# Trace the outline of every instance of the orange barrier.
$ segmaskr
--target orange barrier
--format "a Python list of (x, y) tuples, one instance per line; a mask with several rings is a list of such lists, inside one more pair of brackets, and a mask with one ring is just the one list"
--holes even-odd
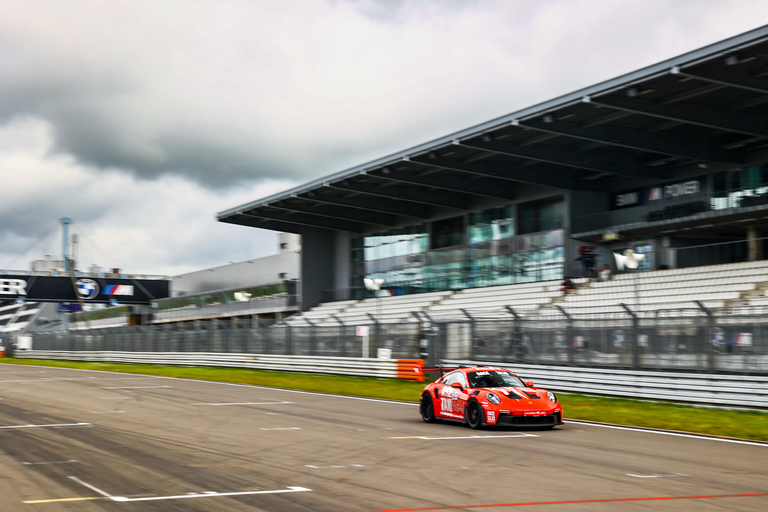
[(397, 378), (400, 379), (410, 380), (419, 382), (423, 382), (425, 380), (424, 375), (421, 369), (424, 365), (424, 360), (420, 359), (397, 359)]

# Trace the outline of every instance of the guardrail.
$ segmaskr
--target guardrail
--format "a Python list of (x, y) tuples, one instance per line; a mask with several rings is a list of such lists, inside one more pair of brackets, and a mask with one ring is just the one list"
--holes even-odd
[(557, 391), (691, 403), (720, 406), (768, 408), (768, 377), (737, 375), (707, 374), (672, 372), (659, 372), (532, 365), (524, 364), (487, 363), (463, 360), (443, 360), (445, 366), (486, 364), (489, 366), (509, 368), (525, 380), (532, 380), (538, 386)]
[(325, 357), (313, 356), (253, 354), (237, 353), (169, 352), (68, 351), (50, 351), (33, 350), (29, 351), (16, 351), (13, 357), (31, 359), (51, 359), (81, 361), (193, 366), (230, 367), (310, 373), (316, 373), (401, 379), (423, 381), (424, 377), (413, 370), (414, 366), (423, 366), (423, 360)]

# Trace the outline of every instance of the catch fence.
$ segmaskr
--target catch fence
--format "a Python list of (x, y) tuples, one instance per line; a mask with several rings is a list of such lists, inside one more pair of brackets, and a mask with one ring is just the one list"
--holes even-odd
[(33, 350), (234, 353), (350, 357), (364, 357), (365, 346), (370, 356), (384, 355), (396, 359), (425, 359), (430, 366), (447, 359), (468, 359), (486, 362), (664, 370), (680, 370), (768, 374), (768, 319), (761, 310), (744, 308), (741, 313), (704, 310), (679, 310), (637, 314), (628, 309), (625, 314), (569, 314), (564, 311), (557, 314), (522, 317), (511, 314), (506, 318), (485, 318), (469, 317), (452, 321), (411, 322), (394, 324), (382, 323), (370, 325), (368, 339), (363, 339), (355, 325), (321, 326), (239, 326), (228, 323), (206, 328), (170, 328), (159, 326), (134, 326), (63, 333), (35, 334)]

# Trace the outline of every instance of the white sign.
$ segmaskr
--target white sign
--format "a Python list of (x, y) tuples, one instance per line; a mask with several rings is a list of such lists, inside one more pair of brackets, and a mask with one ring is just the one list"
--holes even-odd
[(356, 335), (360, 337), (364, 337), (369, 335), (369, 327), (367, 326), (357, 326), (356, 331)]
[(378, 348), (377, 351), (377, 358), (380, 359), (391, 359), (392, 357), (392, 349), (384, 348)]

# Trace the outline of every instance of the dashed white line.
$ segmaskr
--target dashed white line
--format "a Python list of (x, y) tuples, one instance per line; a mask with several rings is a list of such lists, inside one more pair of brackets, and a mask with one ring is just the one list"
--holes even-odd
[(0, 429), (11, 429), (34, 428), (59, 427), (84, 426), (92, 426), (92, 423), (75, 423), (71, 424), (54, 424), (38, 425), (30, 424), (26, 425), (4, 426), (0, 426)]
[(59, 464), (76, 463), (79, 461), (72, 459), (64, 461), (39, 462), (22, 462), (22, 464), (27, 465), (40, 465)]
[(102, 397), (99, 399), (112, 400), (119, 400), (130, 399), (130, 397)]
[(334, 469), (338, 468), (357, 467), (364, 467), (363, 465), (357, 464), (351, 464), (347, 465), (340, 465), (322, 466), (306, 465), (306, 467), (314, 469)]
[(481, 435), (459, 436), (447, 436), (443, 437), (435, 436), (413, 436), (391, 437), (388, 439), (413, 439), (436, 440), (472, 439), (483, 439), (506, 438), (517, 438), (540, 437), (539, 435), (523, 433), (519, 434), (507, 435)]
[(144, 389), (165, 388), (170, 388), (173, 386), (130, 386), (132, 387), (127, 386), (124, 386), (120, 387), (104, 387), (101, 389)]
[(287, 430), (301, 430), (301, 428), (297, 427), (289, 427), (285, 428), (260, 428), (260, 430), (270, 431)]
[(313, 490), (302, 487), (292, 486), (285, 489), (261, 491), (252, 491), (234, 492), (222, 493), (210, 491), (209, 492), (170, 496), (132, 498), (112, 496), (109, 498), (113, 501), (124, 502), (149, 501), (178, 499), (199, 498), (215, 497), (236, 496), (285, 493), (300, 492), (310, 492)]
[(661, 474), (647, 475), (643, 475), (627, 474), (627, 476), (635, 477), (640, 478), (659, 478), (682, 477), (686, 477), (690, 475), (678, 473), (672, 473), (670, 474)]
[(295, 402), (279, 401), (275, 402), (253, 402), (231, 403), (204, 403), (200, 405), (221, 406), (228, 406), (251, 405), (271, 405), (288, 404), (292, 404)]

